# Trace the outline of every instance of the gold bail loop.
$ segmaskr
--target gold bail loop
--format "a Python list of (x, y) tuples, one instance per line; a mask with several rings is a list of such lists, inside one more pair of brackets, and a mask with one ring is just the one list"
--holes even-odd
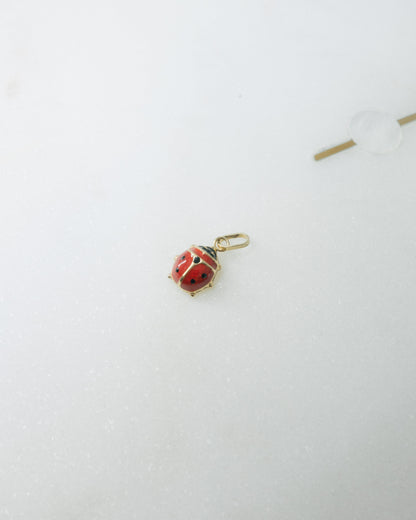
[[(244, 233), (238, 233), (234, 234), (221, 236), (215, 239), (214, 244), (214, 249), (219, 252), (223, 252), (248, 246), (250, 240), (248, 235)], [(242, 239), (245, 241), (235, 244), (231, 244), (230, 240), (234, 239)]]

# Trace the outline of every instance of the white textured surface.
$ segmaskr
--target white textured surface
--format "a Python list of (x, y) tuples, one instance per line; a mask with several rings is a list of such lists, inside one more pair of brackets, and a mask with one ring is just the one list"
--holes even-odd
[[(405, 127), (403, 145), (393, 154), (375, 157), (356, 148), (316, 164), (312, 153), (348, 138), (348, 121), (361, 109), (381, 109), (402, 117), (416, 110), (415, 33), (416, 2), (410, 0), (334, 3), (319, 1), (109, 1), (3, 1), (0, 5), (0, 202), (1, 257), (0, 332), (0, 520), (244, 520), (414, 520), (416, 507), (416, 335), (415, 310), (416, 124)], [(192, 243), (210, 244), (217, 235), (239, 231), (251, 234), (251, 248), (222, 255), (223, 270), (215, 288), (191, 300), (167, 279), (173, 256)]]

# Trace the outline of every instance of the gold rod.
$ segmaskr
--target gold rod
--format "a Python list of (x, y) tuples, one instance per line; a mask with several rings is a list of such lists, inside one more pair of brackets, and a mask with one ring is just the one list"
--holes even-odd
[(402, 126), (416, 120), (416, 113), (402, 118), (398, 120), (398, 123)]
[[(357, 144), (352, 140), (348, 141), (328, 149), (318, 153), (314, 157), (315, 160), (318, 161), (338, 153), (347, 149), (351, 148)], [(416, 121), (416, 113), (407, 116), (402, 118), (398, 120), (399, 125), (402, 126), (411, 122)]]
[(321, 160), (335, 154), (350, 148), (356, 145), (356, 143), (352, 140), (349, 141), (341, 144), (331, 148), (323, 151), (315, 155), (314, 158), (317, 161)]

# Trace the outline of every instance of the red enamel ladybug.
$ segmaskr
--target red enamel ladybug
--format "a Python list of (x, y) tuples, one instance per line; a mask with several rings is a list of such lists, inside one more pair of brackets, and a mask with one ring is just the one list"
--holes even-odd
[[(245, 247), (249, 244), (249, 237), (243, 233), (239, 233), (232, 235), (227, 235), (217, 238), (214, 243), (214, 247), (202, 246), (192, 246), (183, 253), (176, 257), (170, 277), (181, 288), (192, 296), (206, 288), (212, 286), (216, 274), (221, 268), (217, 256), (217, 252), (223, 252), (234, 249)], [(242, 239), (245, 241), (231, 245), (230, 239)]]
[(191, 296), (207, 287), (212, 286), (216, 273), (221, 267), (218, 261), (216, 252), (213, 248), (205, 246), (192, 246), (176, 258), (175, 262), (172, 269), (171, 277), (175, 283), (179, 285), (182, 289), (190, 293)]

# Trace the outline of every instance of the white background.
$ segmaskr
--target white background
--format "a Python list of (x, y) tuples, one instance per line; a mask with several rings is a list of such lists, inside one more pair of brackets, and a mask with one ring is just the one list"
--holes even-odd
[[(381, 109), (401, 117), (416, 111), (416, 4), (413, 0), (332, 2), (328, 0), (39, 1), (0, 0), (0, 354), (0, 520), (270, 520), (414, 520), (416, 512), (416, 328), (415, 317), (416, 249), (416, 124), (405, 126), (403, 145), (391, 155), (373, 156), (356, 148), (316, 164), (311, 156), (322, 147), (344, 141), (350, 119), (361, 109)], [(167, 279), (174, 257), (193, 243), (211, 245), (217, 235), (241, 231), (251, 235), (251, 247), (220, 255), (223, 269), (214, 288), (192, 299)]]

